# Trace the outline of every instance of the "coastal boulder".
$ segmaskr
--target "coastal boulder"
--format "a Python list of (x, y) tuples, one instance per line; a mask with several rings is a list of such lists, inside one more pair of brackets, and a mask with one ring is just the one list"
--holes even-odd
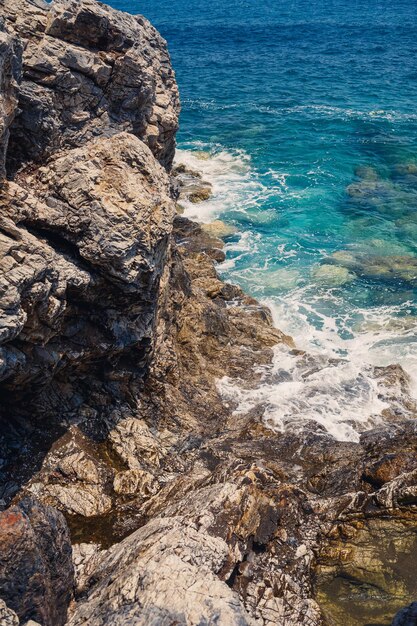
[[(0, 597), (10, 609), (14, 610), (22, 622), (32, 619), (46, 626), (61, 626), (66, 622), (67, 610), (72, 595), (74, 580), (74, 572), (71, 557), (72, 552), (68, 530), (63, 516), (53, 508), (41, 505), (33, 498), (25, 498), (17, 505), (11, 507), (0, 514)], [(0, 607), (4, 614), (6, 609)], [(12, 613), (8, 618), (12, 621)]]
[[(1, 378), (21, 383), (42, 372), (44, 382), (63, 367), (74, 367), (105, 354), (120, 354), (129, 349), (138, 350), (137, 367), (140, 367), (140, 345), (146, 351), (150, 341), (153, 318), (156, 312), (159, 283), (163, 270), (175, 207), (169, 196), (169, 181), (164, 169), (156, 162), (149, 148), (133, 135), (122, 133), (108, 139), (98, 139), (81, 148), (69, 151), (22, 181), (23, 186), (10, 182), (1, 198), (3, 229), (0, 239), (4, 262), (0, 285), (5, 295), (0, 312), (0, 339), (3, 343)], [(19, 349), (12, 343), (16, 338), (19, 342)], [(42, 349), (35, 348), (41, 342)]]

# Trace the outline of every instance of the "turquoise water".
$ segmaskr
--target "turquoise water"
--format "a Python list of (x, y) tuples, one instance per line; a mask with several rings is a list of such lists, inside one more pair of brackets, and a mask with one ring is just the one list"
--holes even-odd
[[(226, 279), (236, 282), (271, 306), (278, 326), (293, 336), (298, 346), (325, 358), (319, 376), (312, 379), (299, 373), (282, 353), (277, 354), (275, 367), (291, 372), (292, 384), (267, 382), (257, 395), (241, 389), (242, 408), (259, 401), (267, 405), (269, 423), (279, 429), (311, 417), (339, 438), (357, 438), (356, 431), (372, 426), (382, 408), (381, 391), (372, 378), (370, 366), (400, 362), (413, 377), (413, 387), (417, 390), (417, 73), (417, 1), (343, 0), (212, 1), (204, 4), (195, 0), (113, 0), (112, 6), (148, 17), (168, 41), (181, 93), (182, 109), (178, 159), (200, 170), (214, 184), (214, 197), (202, 206), (187, 206), (187, 214), (206, 222), (219, 218), (235, 226), (238, 233), (227, 240), (227, 260), (219, 269)], [(223, 381), (224, 392), (236, 393), (239, 381)], [(338, 366), (330, 361), (335, 357), (343, 359)]]

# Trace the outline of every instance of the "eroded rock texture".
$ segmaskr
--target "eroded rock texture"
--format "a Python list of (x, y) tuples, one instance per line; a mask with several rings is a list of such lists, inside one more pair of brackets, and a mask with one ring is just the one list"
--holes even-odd
[[(30, 619), (46, 625), (63, 624), (66, 620), (68, 606), (71, 598), (74, 581), (74, 570), (71, 557), (72, 553), (68, 530), (63, 516), (53, 508), (42, 506), (33, 499), (25, 498), (17, 506), (13, 506), (0, 514), (0, 542), (1, 546), (0, 567), (0, 596), (10, 609), (14, 610), (23, 623)], [(13, 619), (3, 606), (4, 619)], [(10, 620), (10, 624), (17, 623)]]
[(146, 19), (117, 12), (92, 0), (60, 0), (49, 6), (41, 1), (21, 0), (4, 0), (3, 8), (7, 26), (24, 41), (23, 76), (19, 92), (19, 113), (15, 123), (9, 157), (10, 167), (14, 169), (29, 159), (38, 161), (61, 148), (80, 145), (98, 136), (109, 135), (124, 130), (133, 133), (147, 144), (160, 162), (169, 168), (173, 159), (179, 107), (178, 93), (165, 42)]
[[(0, 314), (0, 386), (3, 399), (1, 413), (7, 425), (18, 421), (18, 431), (5, 432), (5, 453), (27, 436), (28, 446), (33, 444), (34, 464), (42, 462), (41, 444), (27, 423), (35, 417), (44, 423), (51, 417), (55, 424), (40, 428), (52, 435), (50, 445), (68, 416), (74, 420), (87, 397), (93, 399), (85, 410), (92, 418), (102, 411), (108, 414), (121, 398), (135, 398), (150, 360), (160, 284), (169, 250), (174, 208), (167, 171), (172, 160), (178, 111), (178, 94), (165, 43), (146, 20), (126, 15), (91, 1), (46, 3), (23, 1), (3, 2), (1, 134), (4, 171), (6, 145), (10, 134), (7, 162), (9, 180), (4, 182), (0, 202), (1, 305)], [(7, 477), (14, 475), (18, 482), (3, 481), (3, 496), (7, 498), (14, 494), (27, 469), (18, 458), (16, 466), (8, 467)]]
[[(290, 352), (299, 359), (301, 376), (322, 367), (273, 326), (270, 312), (235, 286), (220, 281), (214, 264), (224, 259), (222, 238), (232, 234), (221, 222), (204, 228), (176, 214), (177, 190), (190, 200), (202, 203), (211, 191), (199, 174), (177, 166), (175, 182), (170, 175), (179, 107), (177, 88), (164, 41), (144, 18), (122, 14), (92, 0), (0, 0), (0, 272), (0, 508), (0, 622), (14, 625), (31, 619), (45, 626), (164, 625), (319, 626), (323, 624), (390, 623), (395, 613), (411, 603), (416, 592), (412, 566), (417, 555), (417, 444), (415, 404), (407, 394), (408, 379), (400, 367), (375, 368), (375, 375), (386, 380), (387, 426), (362, 434), (360, 443), (338, 443), (307, 418), (302, 429), (282, 433), (269, 430), (262, 421), (265, 405), (237, 412), (235, 398), (222, 398), (217, 380), (224, 375), (250, 389), (281, 375), (275, 354)], [(414, 612), (411, 606), (398, 615), (402, 622)], [(73, 546), (74, 578), (68, 528)]]
[(21, 47), (20, 43), (16, 37), (8, 31), (0, 14), (0, 181), (5, 177), (5, 163), (9, 137), (9, 128), (14, 118), (16, 112), (17, 98), (17, 83), (20, 78), (21, 72)]

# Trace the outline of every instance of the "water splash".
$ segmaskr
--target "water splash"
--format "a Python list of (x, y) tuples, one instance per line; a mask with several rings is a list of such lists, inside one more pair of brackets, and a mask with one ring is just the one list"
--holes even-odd
[[(295, 356), (286, 348), (279, 346), (275, 349), (272, 365), (261, 371), (261, 383), (254, 388), (246, 386), (240, 381), (223, 378), (219, 381), (219, 389), (226, 400), (235, 402), (237, 412), (245, 412), (259, 405), (263, 407), (265, 424), (276, 430), (299, 430), (312, 423), (339, 440), (358, 441), (361, 432), (384, 421), (384, 411), (389, 408), (383, 381), (375, 377), (374, 368), (399, 362), (411, 376), (411, 392), (417, 397), (417, 318), (412, 315), (412, 304), (406, 300), (397, 305), (355, 304), (363, 292), (369, 295), (375, 287), (348, 281), (351, 272), (341, 273), (342, 280), (334, 285), (321, 284), (316, 270), (328, 257), (328, 250), (320, 247), (302, 223), (287, 230), (280, 228), (279, 216), (272, 203), (297, 202), (291, 188), (290, 174), (270, 171), (262, 175), (256, 171), (247, 155), (241, 151), (229, 152), (220, 147), (197, 144), (198, 151), (180, 150), (177, 156), (178, 161), (199, 172), (213, 187), (213, 197), (203, 204), (186, 206), (186, 215), (199, 221), (210, 221), (220, 217), (236, 224), (241, 231), (226, 242), (227, 259), (216, 268), (224, 278), (241, 285), (271, 309), (275, 325), (293, 338), (303, 356)], [(394, 252), (402, 252), (401, 245), (373, 237), (360, 244), (350, 245), (351, 254), (360, 250)], [(382, 291), (384, 300), (390, 295)]]

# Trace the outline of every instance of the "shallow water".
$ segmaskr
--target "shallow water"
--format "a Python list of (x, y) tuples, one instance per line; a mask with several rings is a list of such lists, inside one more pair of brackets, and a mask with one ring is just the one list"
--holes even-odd
[(265, 384), (255, 391), (242, 389), (237, 381), (221, 380), (220, 385), (226, 396), (239, 396), (241, 411), (260, 402), (266, 406), (267, 423), (276, 428), (300, 427), (305, 419), (313, 419), (338, 439), (358, 439), (358, 432), (378, 422), (384, 405), (369, 366), (399, 362), (410, 373), (417, 396), (417, 73), (414, 62), (417, 49), (417, 2), (401, 0), (396, 2), (359, 0), (348, 3), (338, 0), (213, 1), (205, 4), (194, 0), (112, 0), (113, 7), (147, 15), (168, 41), (180, 88), (183, 107), (177, 160), (200, 170), (214, 185), (214, 195), (206, 204), (186, 206), (186, 214), (204, 222), (219, 218), (236, 226), (240, 234), (227, 240), (227, 258), (220, 268), (221, 274), (271, 306), (277, 326), (294, 337), (298, 347), (321, 356), (322, 368), (310, 374), (281, 350), (277, 350), (273, 370), (265, 373)]

